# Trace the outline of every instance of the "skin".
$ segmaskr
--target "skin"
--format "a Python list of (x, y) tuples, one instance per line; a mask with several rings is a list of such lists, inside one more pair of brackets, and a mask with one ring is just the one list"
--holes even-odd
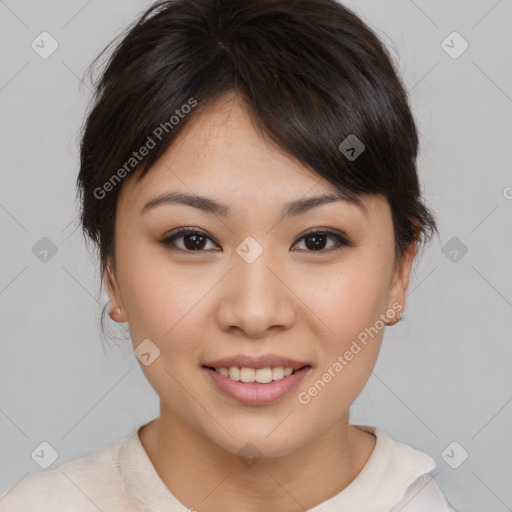
[[(182, 504), (200, 511), (304, 511), (339, 493), (353, 481), (369, 459), (375, 445), (375, 437), (349, 424), (349, 408), (364, 387), (378, 358), (383, 329), (307, 404), (300, 404), (296, 395), (312, 386), (362, 332), (395, 304), (403, 311), (414, 252), (412, 245), (399, 264), (395, 256), (392, 216), (385, 196), (363, 195), (366, 213), (359, 206), (342, 201), (323, 204), (297, 216), (279, 217), (283, 203), (336, 190), (333, 185), (277, 147), (256, 130), (241, 102), (232, 95), (226, 95), (192, 120), (138, 185), (131, 176), (123, 183), (118, 202), (115, 231), (116, 257), (103, 278), (114, 309), (121, 308), (114, 320), (129, 323), (134, 348), (147, 337), (160, 349), (160, 356), (142, 370), (160, 398), (160, 417), (138, 430), (142, 444), (161, 479)], [(272, 353), (305, 361), (313, 368), (296, 390), (269, 406), (245, 406), (221, 393), (200, 365), (218, 358), (241, 353), (255, 355)], [(184, 205), (161, 205), (141, 215), (142, 206), (163, 192), (176, 191), (205, 195), (230, 206), (232, 214), (225, 217)], [(355, 246), (344, 246), (329, 237), (320, 240), (319, 250), (301, 236), (312, 227), (344, 231)], [(178, 227), (193, 227), (207, 233), (200, 252), (188, 249), (195, 242), (183, 236), (167, 247), (159, 243)], [(253, 263), (246, 263), (235, 250), (248, 235), (256, 239), (264, 251)], [(257, 447), (262, 456), (253, 467), (245, 467), (236, 454), (248, 441)]]

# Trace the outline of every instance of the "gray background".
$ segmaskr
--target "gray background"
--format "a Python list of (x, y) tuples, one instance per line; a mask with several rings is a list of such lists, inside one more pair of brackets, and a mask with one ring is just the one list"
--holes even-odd
[[(408, 295), (405, 322), (387, 329), (380, 357), (369, 383), (352, 408), (352, 423), (378, 425), (395, 438), (433, 455), (438, 465), (436, 479), (452, 504), (463, 512), (512, 510), (512, 444), (510, 433), (512, 415), (511, 342), (512, 323), (511, 220), (512, 208), (511, 137), (512, 113), (511, 44), (512, 1), (367, 0), (346, 2), (373, 28), (391, 50), (406, 85), (421, 136), (419, 167), (426, 201), (436, 212), (440, 230), (417, 263)], [(0, 223), (1, 227), (0, 276), (1, 351), (0, 362), (0, 493), (40, 469), (30, 455), (45, 440), (57, 450), (58, 458), (51, 467), (89, 453), (129, 433), (158, 414), (158, 398), (145, 379), (128, 341), (107, 344), (105, 351), (100, 340), (99, 314), (108, 297), (100, 291), (97, 265), (86, 249), (76, 222), (75, 183), (78, 170), (78, 133), (90, 94), (89, 83), (79, 84), (87, 64), (150, 2), (81, 0), (40, 2), (0, 0), (0, 159)], [(49, 32), (59, 46), (51, 56), (43, 60), (30, 46), (43, 30)], [(455, 30), (470, 44), (465, 52), (453, 59), (441, 44)], [(42, 262), (31, 249), (45, 236), (56, 246), (57, 252)], [(451, 53), (461, 51), (461, 40), (447, 40)], [(121, 336), (127, 332), (113, 323), (113, 332)]]

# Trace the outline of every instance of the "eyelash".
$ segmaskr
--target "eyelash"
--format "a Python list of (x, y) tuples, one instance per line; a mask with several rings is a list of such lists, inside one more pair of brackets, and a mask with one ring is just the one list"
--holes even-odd
[[(344, 247), (353, 247), (355, 244), (350, 241), (347, 237), (336, 232), (328, 230), (322, 230), (318, 229), (309, 231), (301, 236), (296, 243), (300, 242), (304, 239), (317, 235), (326, 236), (332, 240), (338, 241), (339, 247), (336, 248), (324, 249), (316, 251), (314, 250), (306, 250), (306, 252), (315, 253), (315, 252), (322, 253), (331, 252), (334, 250), (338, 250)], [(215, 243), (217, 243), (203, 231), (193, 228), (179, 228), (176, 232), (160, 241), (160, 243), (170, 250), (174, 250), (191, 253), (203, 253), (208, 251), (203, 249), (197, 250), (188, 250), (174, 247), (174, 241), (186, 235), (200, 235)]]

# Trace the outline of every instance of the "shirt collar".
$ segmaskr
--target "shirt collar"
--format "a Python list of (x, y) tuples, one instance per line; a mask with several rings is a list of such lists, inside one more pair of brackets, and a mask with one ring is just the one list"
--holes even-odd
[(376, 435), (376, 442), (373, 452), (364, 467), (352, 482), (338, 494), (312, 508), (309, 512), (332, 512), (342, 510), (373, 512), (387, 512), (400, 501), (408, 487), (420, 476), (431, 471), (436, 467), (436, 463), (430, 456), (403, 443), (394, 440), (383, 430), (374, 426), (362, 425), (353, 425), (362, 430)]
[[(376, 442), (373, 452), (364, 467), (352, 482), (338, 494), (312, 508), (307, 512), (333, 512), (341, 510), (372, 512), (386, 512), (399, 502), (408, 487), (420, 476), (431, 471), (436, 467), (436, 463), (430, 456), (407, 445), (394, 440), (384, 431), (374, 426), (362, 425), (353, 425), (362, 430), (376, 435)], [(119, 466), (125, 490), (141, 510), (156, 512), (184, 512), (190, 509), (176, 498), (159, 477), (141, 442), (138, 434), (141, 426), (128, 437), (121, 447), (119, 455)]]

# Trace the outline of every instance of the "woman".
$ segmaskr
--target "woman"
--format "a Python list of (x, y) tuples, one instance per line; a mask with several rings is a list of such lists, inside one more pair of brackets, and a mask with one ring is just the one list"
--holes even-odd
[(377, 360), (384, 328), (402, 319), (411, 268), (419, 248), (437, 228), (432, 214), (421, 200), (416, 165), (418, 137), (405, 92), (382, 43), (358, 17), (334, 0), (176, 0), (152, 5), (118, 44), (102, 75), (83, 132), (79, 181), (83, 230), (97, 246), (113, 321), (128, 324), (137, 359), (160, 400), (160, 416), (97, 452), (27, 478), (1, 497), (2, 512), (63, 509), (81, 511), (197, 510), (201, 511), (326, 510), (428, 512), (454, 511), (431, 476), (436, 463), (430, 456), (395, 440), (378, 427), (350, 424), (349, 408), (364, 387)]

